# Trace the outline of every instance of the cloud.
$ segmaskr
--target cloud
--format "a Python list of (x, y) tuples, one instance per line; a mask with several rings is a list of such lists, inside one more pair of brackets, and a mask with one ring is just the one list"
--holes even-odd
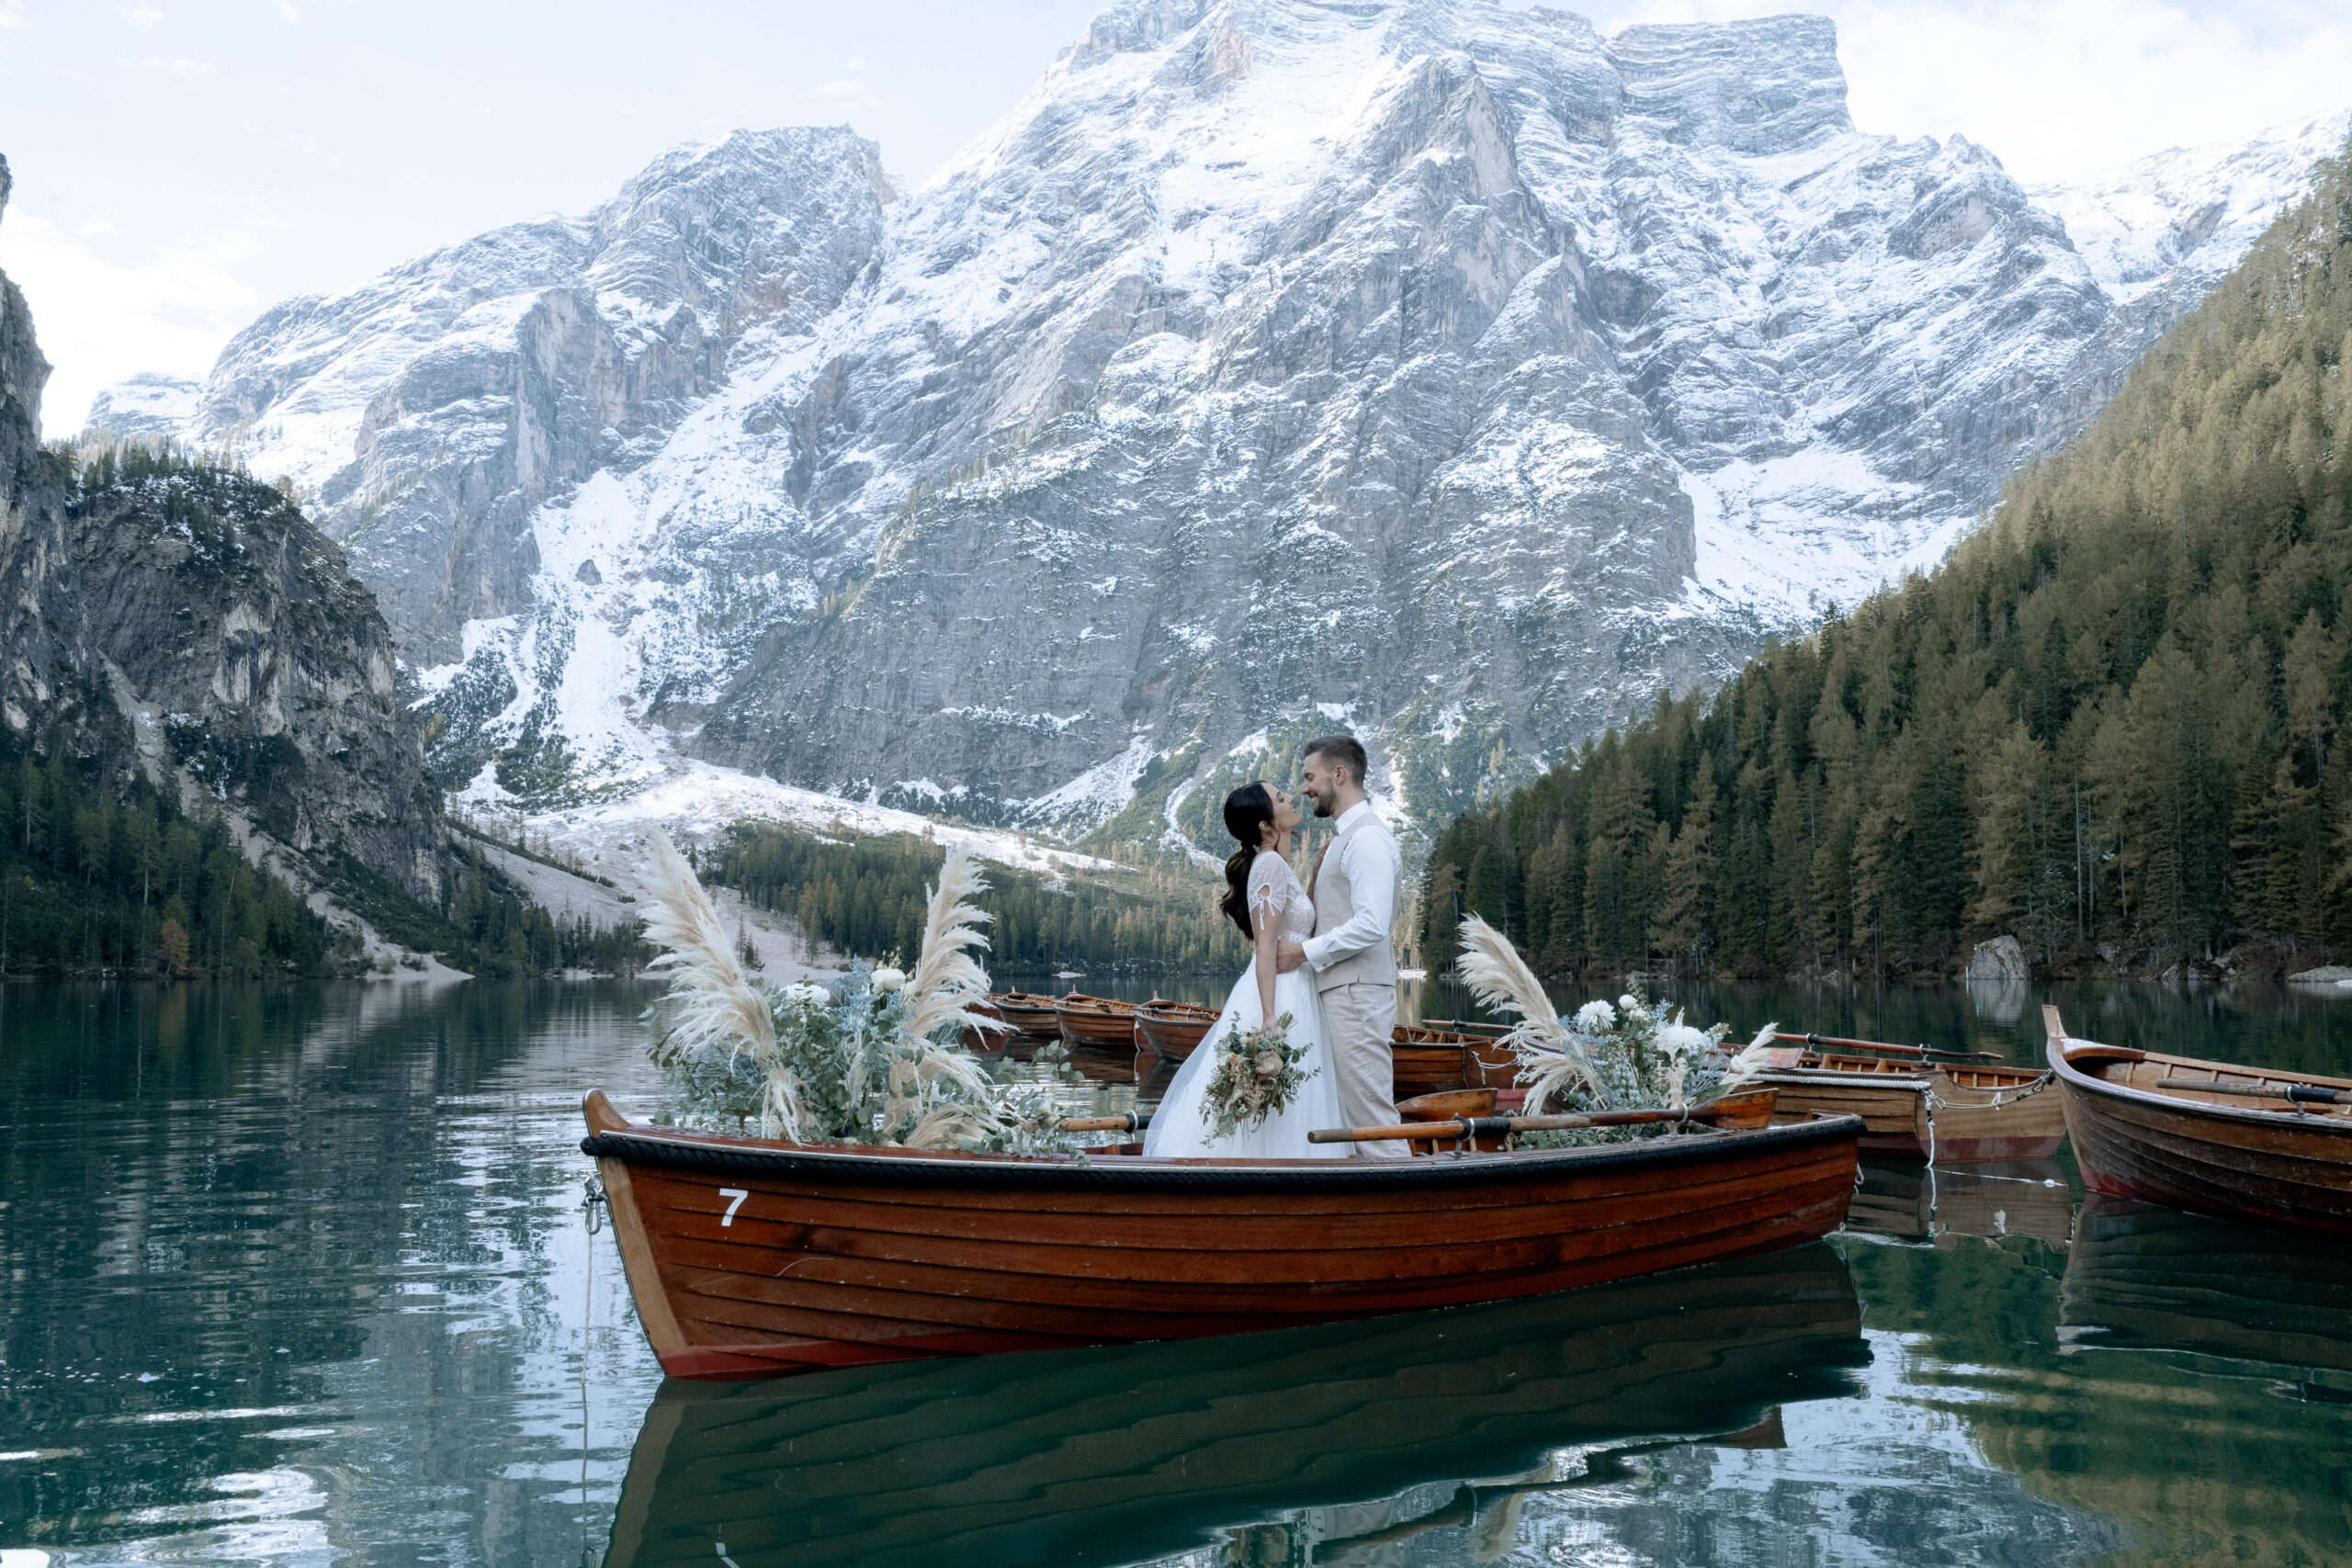
[(243, 280), (261, 247), (248, 226), (233, 225), (175, 237), (141, 259), (123, 263), (97, 254), (81, 233), (71, 233), (42, 215), (11, 207), (0, 262), (28, 297), (41, 352), (55, 367), (42, 396), (43, 429), (51, 437), (79, 431), (92, 396), (102, 388), (142, 369), (201, 378), (228, 338), (256, 314), (264, 302)]
[(171, 68), (175, 73), (187, 75), (200, 74), (211, 72), (212, 66), (208, 62), (194, 61), (182, 58), (175, 58), (171, 62)]
[(844, 62), (842, 69), (852, 72), (862, 71), (866, 65), (866, 61), (864, 56), (851, 58)]
[(845, 96), (863, 90), (862, 81), (848, 79), (840, 79), (822, 84), (816, 90), (819, 94), (833, 96)]
[[(2300, 0), (2074, 0), (2054, 6), (2044, 0), (1815, 0), (1806, 6), (1836, 20), (1854, 120), (1862, 130), (1910, 137), (1960, 133), (1993, 151), (2016, 175), (2028, 182), (2072, 179), (2166, 148), (2231, 141), (2352, 103), (2352, 13)], [(1605, 34), (1639, 22), (1720, 21), (1782, 13), (1785, 4), (1704, 0), (1638, 0), (1594, 18)]]
[(277, 0), (276, 9), (281, 19), (290, 24), (299, 22), (302, 19), (299, 9), (288, 0)]
[(130, 28), (142, 30), (164, 20), (165, 17), (164, 12), (151, 6), (142, 6), (119, 13), (124, 23)]

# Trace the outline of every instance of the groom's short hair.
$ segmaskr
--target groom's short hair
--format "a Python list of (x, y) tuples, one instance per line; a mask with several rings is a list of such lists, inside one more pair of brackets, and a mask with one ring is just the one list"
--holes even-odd
[(1364, 787), (1368, 759), (1364, 748), (1352, 736), (1334, 735), (1315, 739), (1306, 746), (1303, 755), (1309, 758), (1319, 754), (1345, 766), (1352, 782), (1359, 787)]

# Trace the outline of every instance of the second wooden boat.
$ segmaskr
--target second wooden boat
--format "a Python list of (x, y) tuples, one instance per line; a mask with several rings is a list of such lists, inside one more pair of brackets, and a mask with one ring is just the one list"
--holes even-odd
[(989, 1005), (1024, 1039), (1055, 1041), (1060, 1037), (1055, 998), (1029, 993), (990, 993), (987, 998)]
[(2055, 1153), (2067, 1131), (2052, 1074), (2019, 1067), (1907, 1061), (1790, 1047), (1776, 1054), (1784, 1062), (1753, 1080), (1778, 1089), (1783, 1114), (1855, 1114), (1867, 1125), (1862, 1144), (1865, 1154), (1951, 1164), (2048, 1160)]
[(1841, 1224), (1854, 1186), (1860, 1122), (1847, 1117), (1748, 1132), (1675, 1134), (1624, 1145), (1392, 1161), (1168, 1159), (1100, 1153), (1081, 1161), (897, 1149), (814, 1146), (628, 1122), (594, 1092), (583, 1151), (596, 1159), (640, 1321), (664, 1370), (673, 1376), (736, 1380), (926, 1356), (982, 1354), (1112, 1342), (1205, 1337), (1526, 1296), (1798, 1245)]
[[(2045, 1008), (2050, 1063), (2060, 1083), (2066, 1122), (2086, 1184), (2091, 1190), (2253, 1222), (2352, 1235), (2352, 1079), (2274, 1072), (2069, 1038), (2056, 1008)], [(2337, 1097), (2337, 1103), (2298, 1101), (2288, 1093), (2294, 1085)]]
[(1184, 1061), (1216, 1024), (1221, 1012), (1215, 1008), (1156, 998), (1137, 1007), (1135, 1013), (1136, 1041), (1162, 1059), (1172, 1062)]
[(1056, 999), (1055, 1006), (1060, 1040), (1074, 1049), (1081, 1046), (1132, 1051), (1136, 1038), (1136, 1005), (1073, 992)]

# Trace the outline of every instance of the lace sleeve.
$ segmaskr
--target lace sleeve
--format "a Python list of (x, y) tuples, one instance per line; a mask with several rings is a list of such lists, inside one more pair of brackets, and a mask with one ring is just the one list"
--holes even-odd
[(1254, 928), (1262, 915), (1269, 921), (1279, 921), (1287, 903), (1288, 866), (1282, 857), (1271, 851), (1261, 852), (1252, 863), (1246, 889), (1246, 899)]

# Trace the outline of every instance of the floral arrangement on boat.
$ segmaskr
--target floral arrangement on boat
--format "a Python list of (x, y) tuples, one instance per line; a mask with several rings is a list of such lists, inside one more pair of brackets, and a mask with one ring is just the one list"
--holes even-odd
[[(1614, 1002), (1596, 998), (1566, 1016), (1557, 1014), (1540, 982), (1506, 936), (1474, 915), (1463, 923), (1460, 971), (1474, 997), (1483, 1004), (1520, 1017), (1505, 1042), (1517, 1055), (1528, 1113), (1669, 1109), (1708, 1101), (1743, 1084), (1758, 1051), (1769, 1047), (1772, 1024), (1736, 1057), (1718, 1049), (1729, 1030), (1721, 1022), (1703, 1030), (1686, 1024), (1683, 1012), (1649, 998), (1638, 978)], [(1520, 1135), (1521, 1146), (1549, 1147), (1624, 1141), (1675, 1133), (1680, 1123), (1663, 1122), (1647, 1125), (1535, 1133)]]
[(1271, 1024), (1246, 1032), (1237, 1031), (1217, 1043), (1218, 1056), (1202, 1107), (1203, 1119), (1212, 1123), (1208, 1142), (1223, 1141), (1238, 1132), (1254, 1130), (1290, 1107), (1301, 1087), (1320, 1069), (1300, 1067), (1308, 1047), (1291, 1042), (1288, 1032), (1295, 1020), (1286, 1011)]
[(669, 1025), (649, 1045), (682, 1105), (656, 1122), (745, 1131), (797, 1142), (1041, 1154), (1075, 1152), (1053, 1097), (1055, 1084), (1074, 1078), (1056, 1050), (1039, 1051), (1046, 1080), (1002, 1080), (960, 1043), (966, 1029), (1003, 1029), (1001, 1021), (971, 1010), (989, 991), (988, 976), (971, 954), (988, 944), (978, 927), (991, 918), (972, 901), (987, 885), (967, 852), (951, 849), (930, 898), (919, 960), (912, 973), (856, 960), (842, 977), (777, 987), (752, 978), (744, 968), (695, 873), (664, 834), (655, 833), (650, 846), (649, 938), (665, 950), (653, 964), (671, 971)]

